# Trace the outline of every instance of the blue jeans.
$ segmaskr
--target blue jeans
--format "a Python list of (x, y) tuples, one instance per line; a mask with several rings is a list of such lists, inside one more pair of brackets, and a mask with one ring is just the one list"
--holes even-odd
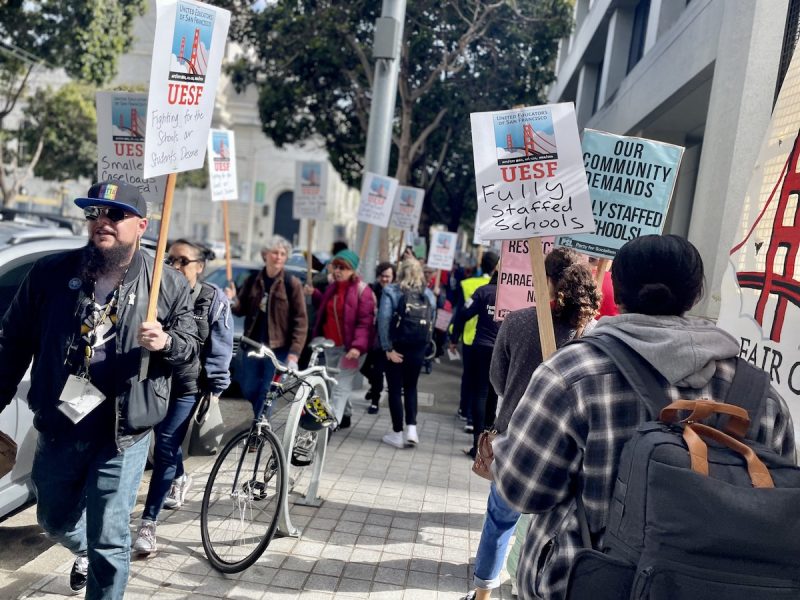
[(54, 438), (45, 434), (39, 436), (33, 465), (32, 480), (37, 499), (37, 520), (49, 536), (75, 554), (88, 554), (89, 564), (86, 600), (115, 600), (123, 598), (129, 572), (130, 540), (129, 523), (148, 452), (150, 438), (149, 434), (119, 454), (109, 431), (108, 440), (77, 441)]
[(485, 589), (494, 589), (500, 586), (499, 576), (501, 572), (509, 542), (519, 518), (520, 514), (507, 505), (498, 493), (494, 482), (492, 481), (487, 505), (487, 509), (475, 562), (473, 583), (476, 588)]
[[(250, 357), (246, 354), (242, 357), (241, 368), (240, 385), (243, 395), (252, 404), (255, 418), (259, 418), (264, 408), (265, 398), (275, 373), (275, 368), (270, 359)], [(273, 350), (280, 363), (285, 363), (289, 352), (288, 348)]]
[(143, 513), (141, 518), (156, 521), (159, 513), (168, 494), (173, 480), (184, 474), (181, 446), (189, 426), (193, 409), (200, 396), (191, 394), (181, 397), (172, 399), (166, 417), (155, 429), (156, 440), (155, 445), (153, 470)]

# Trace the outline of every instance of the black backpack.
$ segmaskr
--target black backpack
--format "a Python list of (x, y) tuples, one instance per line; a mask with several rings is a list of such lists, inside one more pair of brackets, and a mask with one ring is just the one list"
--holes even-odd
[[(597, 334), (574, 343), (588, 343), (610, 356), (655, 420), (642, 424), (623, 448), (601, 553), (593, 547), (582, 501), (577, 493), (577, 511), (584, 548), (578, 552), (569, 575), (567, 600), (783, 600), (800, 598), (800, 470), (793, 462), (753, 442), (769, 388), (769, 376), (740, 358), (725, 403), (706, 401), (680, 401), (670, 405), (652, 367), (625, 344), (610, 336)], [(696, 417), (674, 423), (677, 412), (697, 410)], [(707, 445), (703, 438), (719, 442)]]
[(391, 341), (415, 345), (422, 344), (427, 345), (431, 342), (434, 325), (434, 309), (425, 297), (424, 290), (419, 292), (411, 290), (405, 290), (395, 312), (391, 332)]

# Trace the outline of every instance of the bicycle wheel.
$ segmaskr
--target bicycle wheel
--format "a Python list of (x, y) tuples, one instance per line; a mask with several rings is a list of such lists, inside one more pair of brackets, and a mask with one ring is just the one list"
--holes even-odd
[(273, 538), (286, 489), (286, 466), (281, 445), (272, 430), (264, 429), (259, 433), (245, 431), (234, 437), (224, 448), (215, 462), (206, 485), (201, 510), (201, 534), (204, 550), (213, 567), (222, 573), (238, 573), (249, 567), (259, 558)]

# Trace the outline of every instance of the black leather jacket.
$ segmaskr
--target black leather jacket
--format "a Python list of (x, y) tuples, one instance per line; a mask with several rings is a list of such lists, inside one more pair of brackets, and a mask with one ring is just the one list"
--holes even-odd
[[(83, 249), (43, 257), (37, 261), (24, 281), (3, 318), (0, 334), (0, 411), (10, 403), (32, 358), (31, 386), (28, 396), (29, 404), (35, 415), (34, 424), (39, 432), (68, 436), (73, 423), (58, 410), (59, 398), (71, 369), (65, 364), (69, 346), (74, 340), (80, 324), (80, 304), (86, 296), (79, 285)], [(170, 351), (149, 353), (147, 377), (139, 382), (139, 374), (144, 354), (137, 341), (138, 327), (145, 320), (154, 258), (138, 250), (122, 283), (118, 310), (115, 373), (117, 394), (114, 400), (117, 424), (116, 437), (119, 447), (121, 439), (144, 432), (164, 419), (168, 407), (172, 366), (190, 360), (198, 351), (197, 329), (192, 314), (188, 284), (181, 274), (171, 269), (164, 269), (157, 308), (158, 319), (173, 339)]]

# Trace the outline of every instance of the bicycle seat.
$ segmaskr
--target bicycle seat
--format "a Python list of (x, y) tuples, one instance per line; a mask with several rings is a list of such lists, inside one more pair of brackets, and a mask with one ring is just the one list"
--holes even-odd
[(322, 337), (316, 337), (310, 341), (311, 350), (328, 349), (332, 348), (336, 345), (332, 340)]

